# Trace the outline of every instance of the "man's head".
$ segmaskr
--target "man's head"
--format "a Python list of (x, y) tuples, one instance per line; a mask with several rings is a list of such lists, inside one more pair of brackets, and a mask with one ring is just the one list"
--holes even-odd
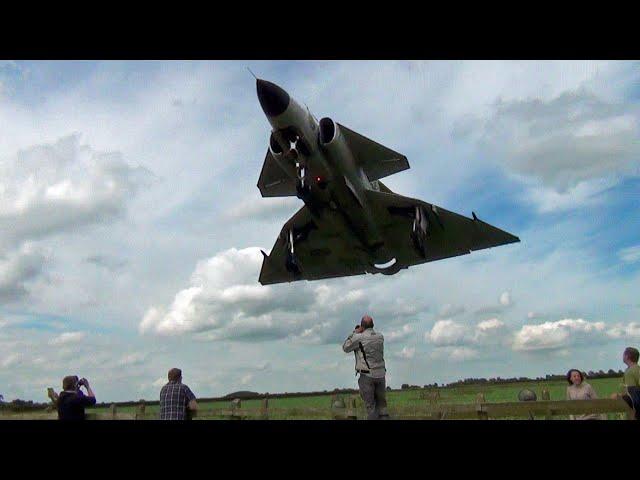
[(631, 364), (637, 364), (639, 360), (640, 354), (640, 353), (637, 348), (629, 347), (628, 347), (624, 350), (623, 355), (623, 362), (628, 365)]
[(369, 328), (373, 328), (374, 325), (372, 317), (368, 315), (364, 315), (361, 320), (361, 324), (360, 324), (363, 330)]
[(67, 376), (63, 378), (62, 386), (63, 390), (68, 391), (73, 391), (78, 390), (78, 383), (79, 379), (78, 376)]
[(169, 370), (168, 375), (168, 380), (171, 382), (180, 382), (182, 378), (182, 374), (180, 369), (176, 368), (173, 368)]

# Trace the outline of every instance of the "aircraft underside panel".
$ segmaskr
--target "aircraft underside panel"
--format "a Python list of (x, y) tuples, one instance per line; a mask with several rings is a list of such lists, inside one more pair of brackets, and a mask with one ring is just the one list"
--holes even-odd
[[(264, 258), (259, 280), (263, 285), (301, 280), (311, 280), (356, 275), (366, 273), (366, 265), (350, 233), (329, 227), (322, 228), (317, 226), (310, 215), (308, 208), (304, 206), (284, 225), (268, 257)], [(287, 256), (291, 254), (290, 241), (293, 237), (293, 254), (300, 269), (299, 273), (287, 267)], [(329, 210), (325, 210), (324, 215), (339, 215)]]
[[(478, 219), (472, 219), (424, 202), (392, 193), (366, 191), (366, 201), (371, 205), (386, 247), (395, 257), (396, 263), (386, 271), (374, 267), (368, 253), (362, 249), (352, 233), (344, 228), (325, 225), (340, 225), (340, 222), (325, 222), (324, 226), (316, 224), (306, 207), (301, 208), (284, 226), (268, 257), (265, 256), (259, 280), (263, 285), (301, 280), (313, 280), (370, 273), (394, 273), (410, 266), (466, 254), (474, 250), (484, 249), (519, 241), (516, 237)], [(416, 228), (416, 208), (422, 208), (423, 223), (420, 228)], [(293, 253), (296, 268), (289, 268), (287, 260), (292, 251), (289, 239), (293, 239)], [(323, 212), (323, 216), (342, 214), (328, 209)]]
[[(389, 249), (395, 253), (397, 261), (405, 268), (409, 266), (466, 254), (472, 251), (518, 242), (519, 238), (478, 219), (471, 219), (428, 203), (393, 193), (366, 191), (367, 200), (374, 208), (379, 227)], [(418, 249), (411, 233), (416, 216), (416, 207), (421, 208), (428, 226), (422, 238), (424, 245), (422, 250)]]

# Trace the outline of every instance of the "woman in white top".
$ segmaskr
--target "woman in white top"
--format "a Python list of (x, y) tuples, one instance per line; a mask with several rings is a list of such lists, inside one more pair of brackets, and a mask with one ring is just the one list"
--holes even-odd
[[(567, 380), (569, 384), (567, 388), (566, 395), (567, 400), (583, 400), (596, 399), (598, 398), (596, 393), (592, 386), (584, 381), (584, 376), (581, 371), (572, 368), (567, 374)], [(571, 420), (597, 420), (602, 419), (602, 416), (598, 414), (586, 414), (584, 415), (570, 415)]]

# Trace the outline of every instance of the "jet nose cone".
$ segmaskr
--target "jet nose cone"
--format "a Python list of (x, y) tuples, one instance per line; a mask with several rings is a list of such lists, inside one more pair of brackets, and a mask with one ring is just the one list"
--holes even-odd
[(280, 87), (270, 82), (259, 79), (257, 81), (257, 92), (260, 104), (266, 115), (270, 117), (274, 117), (283, 113), (288, 107), (290, 100), (289, 94)]

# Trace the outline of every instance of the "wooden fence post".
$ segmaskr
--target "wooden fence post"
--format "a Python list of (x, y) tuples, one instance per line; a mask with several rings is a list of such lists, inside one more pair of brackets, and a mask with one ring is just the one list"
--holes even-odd
[(117, 407), (115, 403), (112, 403), (110, 407), (111, 418), (115, 420), (117, 415)]
[(483, 405), (486, 401), (485, 397), (483, 393), (478, 393), (476, 397), (476, 410), (478, 417), (479, 420), (488, 420), (488, 415), (486, 411), (484, 410)]
[[(542, 388), (541, 397), (542, 401), (550, 401), (550, 394), (549, 390), (546, 386)], [(549, 414), (545, 415), (544, 420), (550, 420), (553, 418), (552, 417), (549, 411)]]
[(356, 403), (357, 401), (355, 396), (351, 396), (349, 403), (350, 407), (347, 413), (347, 419), (352, 420), (357, 420), (357, 405)]
[(268, 416), (269, 401), (268, 397), (264, 397), (262, 401), (261, 408), (261, 418), (265, 420), (268, 420), (269, 414)]
[(542, 401), (543, 400), (550, 400), (550, 393), (547, 387), (543, 387), (541, 394)]
[(138, 406), (137, 411), (135, 417), (136, 420), (144, 420), (145, 418), (146, 409), (146, 405), (144, 401), (142, 399), (140, 403)]
[(332, 396), (333, 401), (331, 406), (332, 418), (335, 420), (341, 420), (345, 419), (346, 406), (342, 398), (337, 395)]
[(420, 397), (427, 400), (429, 404), (433, 405), (438, 403), (440, 398), (440, 394), (438, 390), (434, 391), (436, 392), (429, 392), (425, 393)]
[(236, 398), (231, 401), (231, 419), (237, 420), (241, 420), (241, 412), (239, 412), (239, 411), (241, 407), (241, 400), (242, 399)]

